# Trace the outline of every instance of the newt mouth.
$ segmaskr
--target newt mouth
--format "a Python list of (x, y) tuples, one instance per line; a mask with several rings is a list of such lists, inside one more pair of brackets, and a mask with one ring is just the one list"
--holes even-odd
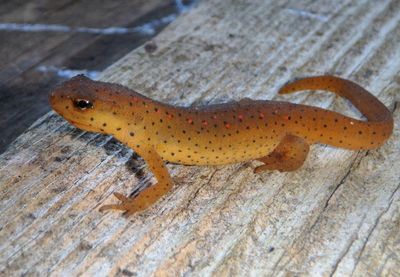
[(98, 130), (93, 127), (93, 126), (79, 122), (72, 120), (67, 120), (69, 123), (79, 128), (80, 129), (86, 130), (89, 131), (93, 131), (91, 130), (98, 132)]

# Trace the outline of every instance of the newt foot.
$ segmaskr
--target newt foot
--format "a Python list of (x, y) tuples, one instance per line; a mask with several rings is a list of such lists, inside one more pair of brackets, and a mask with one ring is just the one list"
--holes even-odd
[(124, 211), (124, 215), (128, 216), (132, 214), (141, 210), (146, 209), (142, 205), (141, 201), (135, 197), (136, 198), (131, 198), (127, 197), (120, 193), (116, 192), (112, 194), (118, 199), (122, 202), (118, 204), (112, 204), (104, 205), (99, 208), (99, 211), (102, 212), (109, 210), (119, 210)]

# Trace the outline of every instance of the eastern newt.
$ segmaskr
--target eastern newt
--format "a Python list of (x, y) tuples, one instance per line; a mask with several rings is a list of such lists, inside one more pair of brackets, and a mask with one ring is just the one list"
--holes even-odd
[(243, 99), (237, 102), (215, 105), (192, 107), (178, 107), (155, 101), (127, 88), (117, 84), (93, 81), (83, 76), (77, 76), (63, 83), (52, 92), (49, 97), (52, 108), (69, 122), (83, 130), (111, 135), (137, 152), (146, 162), (158, 182), (140, 193), (135, 197), (127, 197), (119, 193), (113, 193), (121, 202), (117, 204), (101, 206), (100, 210), (117, 209), (131, 214), (149, 207), (172, 188), (173, 182), (163, 161), (189, 165), (219, 165), (252, 160), (257, 160), (264, 163), (253, 170), (257, 173), (267, 170), (292, 171), (301, 167), (309, 151), (309, 144), (321, 143), (352, 150), (374, 149), (380, 146), (390, 137), (393, 127), (393, 121), (391, 113), (375, 96), (351, 81), (332, 76), (320, 76), (301, 79), (287, 84), (280, 89), (279, 93), (284, 94), (302, 90), (327, 90), (348, 99), (366, 117), (367, 121), (357, 120), (335, 112), (316, 107), (285, 102)]

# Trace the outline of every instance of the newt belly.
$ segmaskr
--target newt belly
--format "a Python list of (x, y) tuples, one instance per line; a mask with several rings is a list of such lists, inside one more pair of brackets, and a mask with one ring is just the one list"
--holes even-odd
[(393, 127), (393, 121), (390, 111), (375, 97), (367, 91), (353, 82), (333, 76), (320, 76), (301, 79), (287, 84), (279, 92), (283, 94), (303, 90), (328, 90), (348, 99), (362, 112), (368, 121), (357, 120), (335, 112), (315, 107), (284, 102), (245, 99), (234, 103), (194, 107), (177, 107), (155, 101), (125, 87), (115, 84), (93, 81), (83, 76), (77, 76), (59, 86), (50, 95), (50, 102), (54, 110), (75, 126), (84, 130), (112, 135), (117, 139), (133, 149), (145, 160), (158, 182), (133, 198), (126, 197), (118, 193), (114, 194), (122, 203), (103, 206), (100, 210), (115, 209), (123, 210), (130, 214), (147, 208), (171, 189), (173, 182), (165, 166), (164, 161), (190, 165), (219, 165), (252, 160), (260, 160), (263, 164), (255, 169), (256, 173), (268, 170), (291, 171), (300, 168), (308, 153), (310, 144), (321, 143), (352, 150), (371, 149), (379, 147), (390, 137)]

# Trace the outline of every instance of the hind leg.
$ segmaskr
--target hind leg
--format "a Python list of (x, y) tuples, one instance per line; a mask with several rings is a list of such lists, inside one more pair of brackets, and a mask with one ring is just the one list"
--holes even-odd
[(266, 156), (257, 160), (262, 162), (265, 164), (255, 168), (253, 172), (258, 173), (268, 170), (277, 170), (283, 172), (293, 171), (301, 167), (305, 160), (309, 151), (309, 145), (302, 138), (291, 135), (286, 135), (280, 143), (273, 152)]

